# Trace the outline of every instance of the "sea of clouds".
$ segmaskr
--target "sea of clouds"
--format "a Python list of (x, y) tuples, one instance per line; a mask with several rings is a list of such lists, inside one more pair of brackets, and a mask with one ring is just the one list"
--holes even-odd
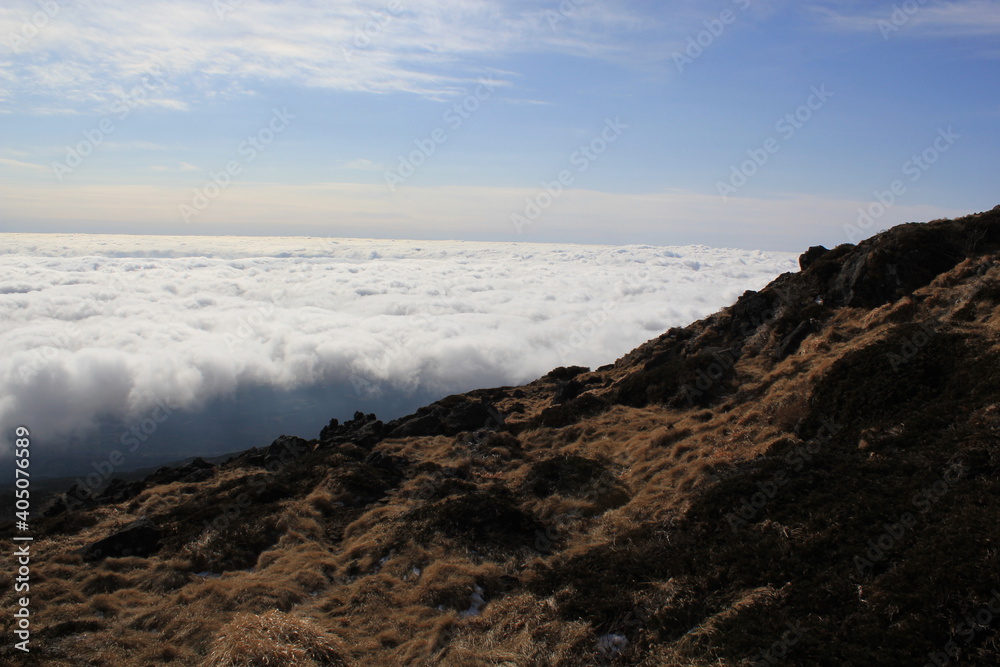
[[(380, 417), (393, 418), (410, 397), (438, 397), (479, 387), (524, 383), (560, 365), (601, 366), (673, 326), (685, 325), (733, 302), (746, 289), (758, 289), (782, 272), (797, 270), (795, 254), (703, 247), (605, 246), (313, 238), (113, 236), (0, 233), (0, 434), (26, 424), (51, 456), (87, 441), (94, 451), (120, 445), (86, 439), (101, 425), (149, 422), (148, 415), (195, 415), (206, 407), (256, 391), (306, 402), (321, 394), (323, 421), (350, 416), (353, 406), (384, 406)], [(247, 418), (290, 404), (269, 399), (243, 411)], [(216, 443), (220, 452), (268, 444), (264, 442)], [(3, 454), (10, 455), (10, 438), (2, 439)]]

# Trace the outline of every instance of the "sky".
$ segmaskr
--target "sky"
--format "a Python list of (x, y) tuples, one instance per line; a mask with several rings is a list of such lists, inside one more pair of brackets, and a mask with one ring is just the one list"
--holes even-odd
[(519, 0), (143, 0), (6, 0), (0, 8), (0, 231), (200, 235), (214, 234), (577, 243), (685, 245), (800, 251), (811, 245), (854, 242), (900, 222), (950, 217), (992, 208), (997, 203), (1000, 103), (1000, 2), (989, 0), (874, 2), (575, 0), (530, 3)]
[[(33, 474), (55, 475), (102, 464), (115, 449), (127, 455), (128, 468), (267, 445), (281, 433), (313, 438), (331, 418), (349, 419), (357, 409), (390, 420), (449, 394), (485, 387), (526, 383), (561, 365), (604, 366), (673, 326), (683, 326), (732, 303), (745, 289), (759, 289), (780, 273), (797, 270), (797, 254), (690, 246), (677, 247), (435, 241), (347, 241), (316, 237), (175, 237), (124, 235), (0, 234), (0, 433), (27, 424), (40, 447), (33, 451)], [(0, 456), (10, 455), (12, 439), (2, 439)]]

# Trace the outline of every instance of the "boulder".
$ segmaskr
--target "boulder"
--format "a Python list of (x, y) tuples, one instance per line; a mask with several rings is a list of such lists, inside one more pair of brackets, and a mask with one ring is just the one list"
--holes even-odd
[(85, 560), (99, 560), (110, 557), (140, 557), (144, 558), (155, 554), (160, 548), (161, 531), (146, 517), (142, 517), (108, 536), (84, 549), (83, 556)]
[(806, 270), (815, 260), (829, 252), (829, 249), (821, 245), (810, 247), (805, 253), (801, 254), (798, 261), (801, 270)]

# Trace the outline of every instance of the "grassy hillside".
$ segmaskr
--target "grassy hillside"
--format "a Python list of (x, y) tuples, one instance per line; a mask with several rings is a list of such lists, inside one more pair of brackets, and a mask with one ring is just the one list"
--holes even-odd
[[(332, 423), (314, 440), (287, 437), (218, 465), (198, 462), (109, 488), (101, 499), (57, 503), (37, 525), (33, 559), (33, 652), (27, 661), (8, 644), (0, 648), (4, 660), (47, 665), (644, 665), (1000, 665), (1000, 536), (1000, 208), (962, 220), (903, 225), (858, 244), (809, 251), (798, 274), (787, 274), (706, 320), (669, 331), (601, 369), (560, 368), (525, 386), (485, 389), (447, 398), (388, 425), (361, 413), (345, 424)], [(0, 576), (4, 607), (14, 608), (12, 574)]]

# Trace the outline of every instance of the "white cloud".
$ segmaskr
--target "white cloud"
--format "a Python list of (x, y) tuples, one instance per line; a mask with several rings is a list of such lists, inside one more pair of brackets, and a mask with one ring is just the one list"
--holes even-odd
[(500, 100), (506, 103), (516, 105), (543, 106), (552, 106), (551, 102), (539, 100), (529, 99), (507, 98)]
[(58, 434), (81, 433), (99, 414), (128, 419), (148, 412), (158, 399), (191, 409), (250, 385), (290, 388), (350, 381), (362, 391), (405, 392), (428, 390), (444, 394), (462, 387), (525, 382), (561, 364), (604, 365), (672, 326), (686, 324), (732, 302), (745, 289), (758, 288), (781, 272), (795, 269), (795, 255), (697, 247), (601, 246), (349, 240), (317, 238), (162, 237), (1, 234), (0, 243), (0, 341), (0, 432), (17, 423), (30, 423), (52, 443)]
[(155, 151), (168, 150), (168, 147), (154, 142), (144, 141), (118, 142), (108, 141), (103, 144), (107, 149), (121, 150), (125, 151), (130, 150), (140, 150)]
[[(50, 97), (52, 109), (100, 108), (123, 96), (141, 76), (151, 73), (162, 75), (164, 87), (142, 104), (185, 109), (191, 102), (216, 96), (252, 94), (260, 85), (270, 82), (345, 91), (406, 92), (438, 98), (457, 93), (486, 72), (482, 59), (504, 54), (552, 52), (612, 60), (630, 58), (628, 36), (647, 29), (649, 21), (637, 19), (622, 3), (574, 2), (570, 13), (558, 14), (560, 5), (542, 6), (510, 0), (429, 0), (418, 3), (393, 3), (386, 0), (345, 0), (328, 2), (249, 0), (226, 3), (234, 8), (219, 17), (214, 3), (201, 0), (148, 0), (140, 6), (125, 0), (90, 0), (66, 6), (33, 37), (8, 54), (12, 73), (10, 86), (15, 100), (21, 95)], [(39, 9), (31, 0), (13, 0), (0, 10), (0, 34), (21, 31), (23, 17)]]
[(7, 158), (0, 158), (0, 165), (23, 170), (44, 171), (48, 168), (43, 165), (25, 162), (19, 160)]
[(952, 2), (924, 2), (911, 11), (904, 11), (901, 4), (877, 7), (867, 6), (861, 11), (851, 12), (841, 4), (830, 7), (819, 7), (818, 10), (826, 24), (838, 30), (880, 33), (884, 28), (888, 35), (907, 34), (918, 36), (947, 37), (996, 36), (1000, 33), (1000, 3), (996, 0), (961, 0)]

